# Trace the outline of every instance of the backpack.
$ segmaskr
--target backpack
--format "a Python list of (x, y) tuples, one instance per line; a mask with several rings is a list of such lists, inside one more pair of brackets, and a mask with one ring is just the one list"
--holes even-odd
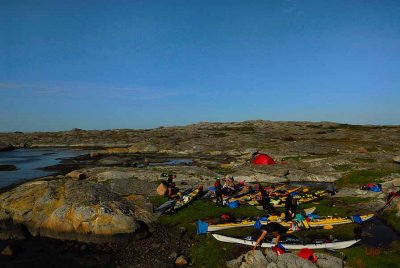
[(231, 219), (231, 215), (227, 213), (223, 213), (223, 215), (222, 213), (220, 217), (221, 219), (221, 220), (225, 221), (229, 221)]
[(317, 261), (317, 257), (314, 254), (312, 250), (307, 248), (304, 248), (299, 251), (301, 252), (298, 252), (297, 256), (298, 256), (304, 259), (309, 260), (314, 263)]

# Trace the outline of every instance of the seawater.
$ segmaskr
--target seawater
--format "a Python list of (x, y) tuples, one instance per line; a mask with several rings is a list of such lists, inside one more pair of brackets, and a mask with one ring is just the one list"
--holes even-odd
[(82, 150), (67, 149), (49, 148), (44, 149), (19, 149), (12, 151), (0, 152), (0, 165), (4, 165), (8, 164), (17, 166), (17, 170), (13, 171), (0, 171), (0, 188), (8, 186), (17, 183), (19, 183), (36, 178), (50, 175), (56, 173), (55, 171), (49, 171), (39, 169), (49, 166), (59, 164), (62, 159), (75, 157), (81, 155), (88, 153), (88, 151)]

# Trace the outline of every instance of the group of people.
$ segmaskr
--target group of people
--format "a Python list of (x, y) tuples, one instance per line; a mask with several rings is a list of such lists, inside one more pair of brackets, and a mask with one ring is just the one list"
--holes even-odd
[[(214, 185), (215, 190), (216, 202), (216, 206), (223, 206), (223, 195), (227, 193), (223, 189), (230, 188), (235, 191), (235, 185), (233, 177), (230, 177), (224, 180), (224, 185), (222, 185), (220, 178), (216, 178)], [(268, 212), (268, 214), (273, 215), (277, 214), (271, 202), (269, 194), (261, 184), (257, 184), (258, 189), (256, 190), (260, 193), (261, 198), (260, 202), (264, 210)], [(293, 197), (296, 195), (292, 193), (287, 196), (285, 203), (285, 220), (287, 221), (291, 220), (295, 217), (297, 210), (297, 199)]]
[[(258, 247), (264, 239), (268, 233), (276, 234), (275, 243), (278, 244), (280, 240), (281, 235), (286, 233), (289, 229), (276, 222), (272, 222), (262, 227), (262, 232), (260, 236), (257, 240), (254, 248)], [(289, 221), (293, 219), (296, 215), (297, 209), (297, 200), (294, 193), (290, 193), (287, 197), (285, 201), (285, 221)], [(276, 211), (271, 202), (269, 194), (261, 184), (258, 184), (258, 191), (261, 197), (260, 202), (266, 212), (271, 215), (275, 215)], [(217, 206), (223, 206), (223, 186), (220, 179), (216, 179), (214, 185), (215, 189), (216, 201)]]
[[(216, 199), (216, 206), (223, 206), (223, 195), (236, 190), (236, 185), (232, 176), (227, 178), (222, 180), (224, 184), (221, 183), (221, 179), (217, 178), (214, 183)], [(258, 247), (264, 239), (268, 233), (272, 233), (276, 235), (275, 243), (278, 244), (280, 240), (281, 235), (286, 233), (289, 229), (276, 222), (271, 222), (261, 228), (262, 231), (260, 236), (257, 240), (254, 248)], [(276, 211), (271, 202), (270, 195), (260, 183), (257, 189), (261, 197), (260, 202), (264, 210), (268, 212), (269, 215), (275, 215)], [(289, 194), (286, 199), (285, 204), (285, 221), (290, 221), (295, 217), (297, 209), (297, 200), (294, 194)], [(168, 198), (172, 199), (174, 194), (177, 189), (174, 180), (176, 177), (176, 175), (162, 173), (160, 176), (167, 177), (167, 189)]]
[(218, 206), (222, 206), (223, 204), (223, 195), (228, 195), (235, 192), (238, 188), (237, 189), (238, 185), (235, 182), (233, 177), (231, 175), (230, 177), (224, 178), (222, 180), (218, 178), (216, 178), (214, 184), (216, 199), (216, 205)]

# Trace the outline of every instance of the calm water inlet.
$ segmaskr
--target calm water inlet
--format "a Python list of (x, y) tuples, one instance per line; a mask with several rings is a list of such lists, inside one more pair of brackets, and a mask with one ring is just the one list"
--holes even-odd
[(10, 171), (0, 171), (0, 188), (39, 177), (50, 175), (56, 173), (53, 171), (39, 170), (42, 168), (60, 163), (61, 159), (75, 157), (89, 152), (88, 151), (67, 149), (55, 149), (20, 149), (12, 151), (0, 152), (0, 165), (15, 165), (18, 170)]

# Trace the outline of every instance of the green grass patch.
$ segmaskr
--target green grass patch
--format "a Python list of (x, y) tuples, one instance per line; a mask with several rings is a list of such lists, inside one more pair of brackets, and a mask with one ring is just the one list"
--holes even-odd
[(252, 126), (243, 126), (239, 127), (225, 127), (220, 130), (228, 131), (232, 131), (247, 132), (254, 132), (255, 130), (256, 129)]
[(343, 164), (339, 165), (335, 165), (332, 167), (336, 170), (341, 171), (348, 171), (352, 169), (353, 167), (352, 165), (348, 164)]
[(356, 162), (365, 163), (375, 163), (376, 161), (376, 159), (368, 158), (356, 158), (354, 159)]
[(400, 147), (396, 146), (382, 146), (381, 149), (387, 152), (395, 152), (400, 151)]
[(340, 198), (339, 201), (345, 204), (358, 204), (365, 203), (371, 201), (375, 199), (374, 197), (369, 197), (365, 198), (349, 196), (345, 196)]
[(319, 124), (320, 125), (312, 125), (310, 124), (305, 126), (309, 128), (315, 128), (313, 129), (318, 128), (316, 129), (321, 128), (325, 127), (324, 126)]
[(358, 140), (354, 140), (347, 138), (325, 138), (323, 139), (317, 139), (317, 141), (322, 142), (326, 142), (336, 144), (342, 144), (346, 145), (351, 144), (356, 144), (360, 142)]
[(315, 213), (322, 216), (346, 216), (348, 212), (349, 209), (346, 207), (338, 206), (330, 199), (324, 199), (319, 201), (310, 203), (302, 204), (299, 208), (298, 210), (301, 210), (307, 208), (313, 207), (317, 207)]
[(204, 129), (205, 130), (212, 131), (216, 131), (233, 132), (239, 132), (252, 133), (256, 130), (255, 129), (253, 126), (249, 125), (250, 126), (243, 126), (233, 127), (225, 126), (220, 128), (216, 128)]
[(333, 157), (338, 155), (341, 154), (335, 151), (331, 151), (331, 152), (320, 153), (310, 152), (310, 155), (314, 157), (318, 156), (319, 157)]
[(342, 124), (340, 124), (336, 126), (336, 129), (342, 129), (359, 130), (367, 130), (379, 128), (378, 126), (361, 125)]
[(364, 212), (359, 205), (366, 203), (374, 199), (373, 197), (369, 198), (351, 197), (342, 197), (340, 198), (324, 199), (317, 202), (308, 203), (306, 204), (302, 204), (299, 208), (299, 210), (312, 207), (317, 207), (315, 213), (322, 216), (347, 216), (356, 214), (360, 213), (364, 213)]
[(210, 136), (219, 138), (217, 137), (227, 137), (228, 136), (227, 133), (221, 132), (216, 132), (218, 133), (212, 133), (208, 135)]
[(169, 200), (168, 199), (166, 196), (155, 195), (153, 196), (149, 196), (149, 201), (156, 206), (159, 206)]
[(224, 168), (219, 167), (215, 168), (209, 168), (214, 172), (220, 174), (225, 176), (225, 175), (229, 174), (232, 170), (228, 168)]
[(194, 262), (195, 266), (200, 268), (217, 267), (226, 267), (226, 261), (236, 258), (238, 254), (234, 254), (238, 252), (237, 251), (238, 245), (228, 243), (224, 243), (216, 240), (209, 234), (202, 236), (198, 236), (196, 237), (194, 246), (192, 247), (191, 256)]
[(303, 155), (301, 156), (290, 156), (282, 158), (282, 161), (294, 160), (295, 161), (300, 161), (304, 159), (304, 160), (308, 159), (312, 159), (318, 157), (315, 155)]
[(295, 161), (299, 161), (304, 157), (302, 156), (287, 156), (289, 157), (285, 157), (280, 160), (285, 161), (292, 160)]
[(369, 267), (397, 267), (400, 262), (400, 254), (398, 254), (399, 249), (398, 245), (393, 244), (387, 248), (380, 248), (375, 257), (373, 253), (374, 248), (369, 248), (364, 245), (361, 245), (341, 250), (347, 256), (346, 267), (362, 268)]
[(367, 151), (370, 152), (378, 152), (379, 150), (379, 148), (377, 147), (366, 147)]
[(394, 172), (396, 172), (396, 170), (357, 170), (355, 171), (351, 171), (346, 174), (340, 179), (336, 181), (336, 185), (340, 187), (346, 186), (350, 186), (359, 185), (359, 186), (364, 185), (371, 182), (374, 183), (378, 183), (383, 182), (379, 179), (390, 174)]
[(397, 212), (396, 210), (387, 210), (382, 214), (382, 218), (395, 230), (398, 232), (400, 232), (400, 222), (399, 217), (396, 216)]

